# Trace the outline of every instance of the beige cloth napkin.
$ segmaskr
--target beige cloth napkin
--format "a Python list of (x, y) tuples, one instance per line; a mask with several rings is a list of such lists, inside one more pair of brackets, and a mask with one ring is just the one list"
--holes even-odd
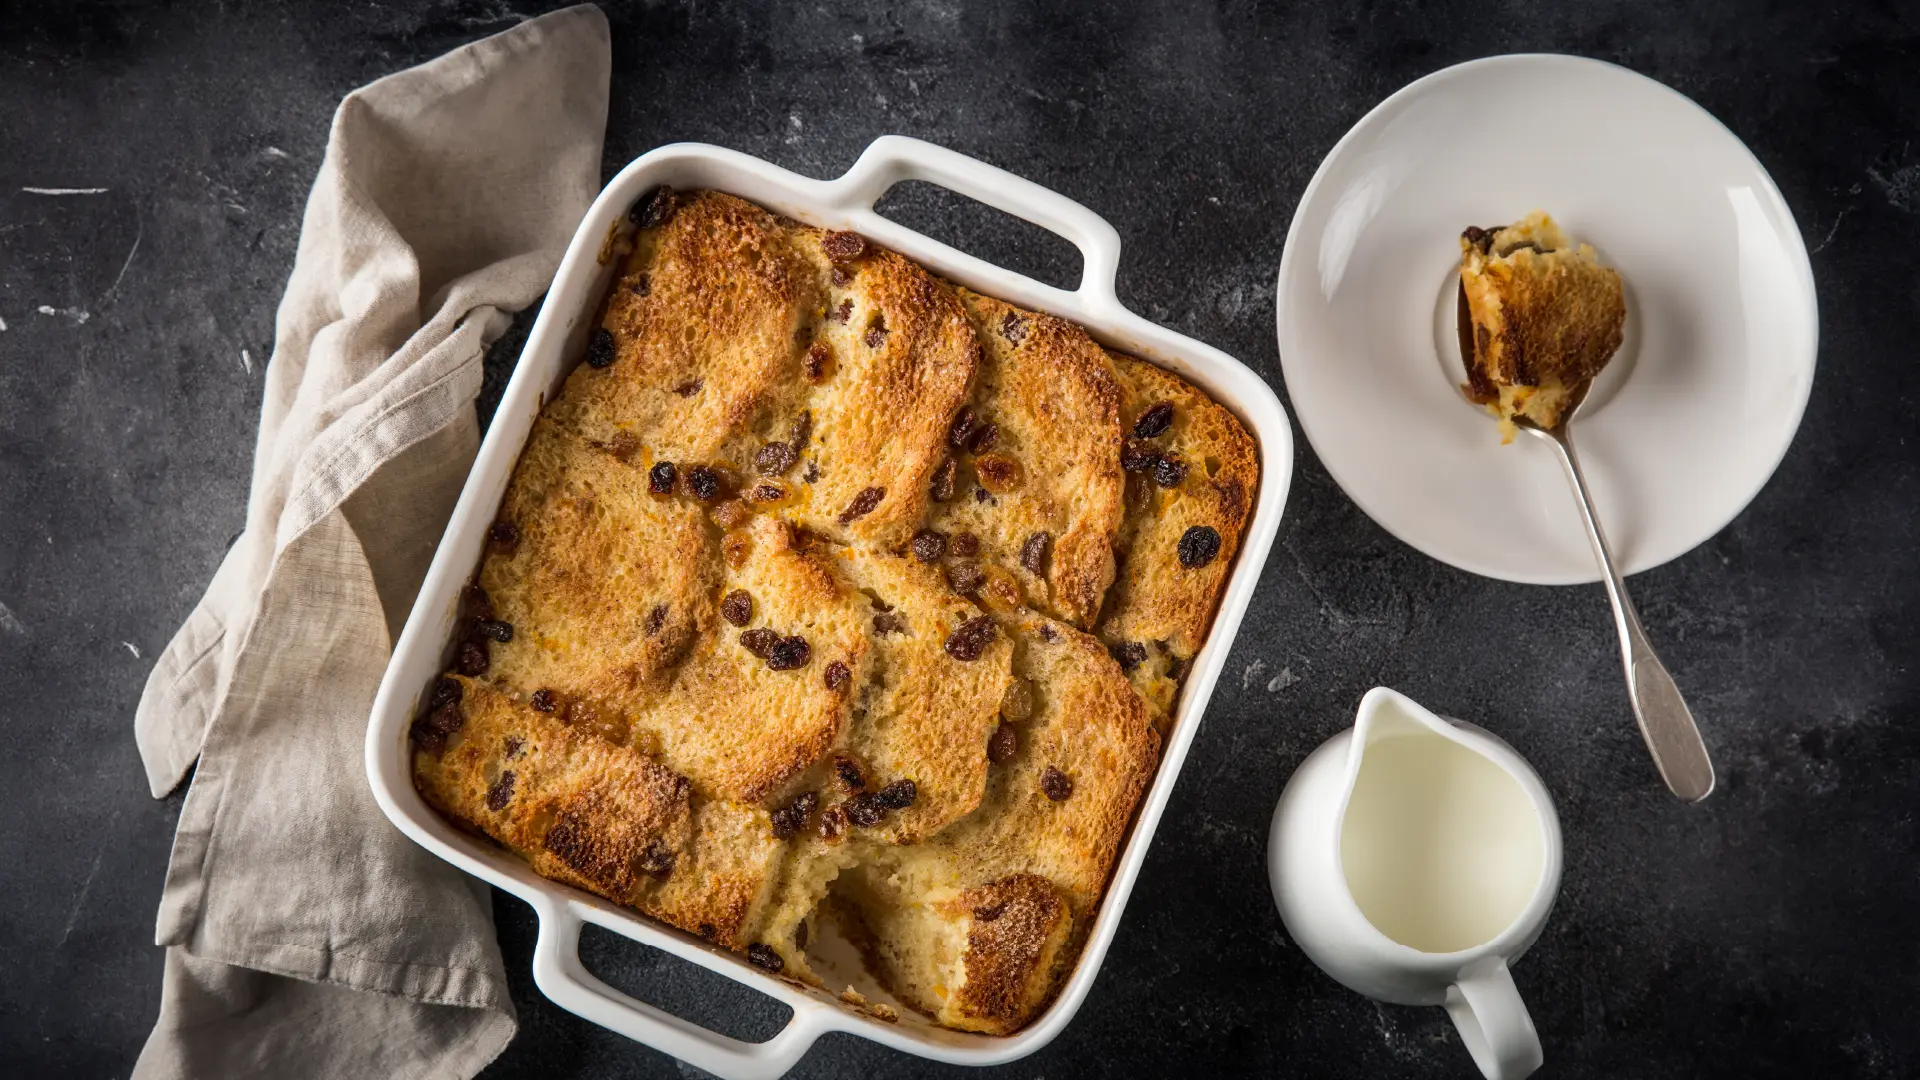
[(198, 760), (181, 815), (159, 913), (157, 939), (167, 952), (160, 1017), (135, 1069), (136, 1077), (472, 1077), (501, 1051), (516, 1030), (485, 888), (406, 840), (376, 808), (361, 761), (370, 701), (478, 445), (475, 412), (484, 348), (549, 285), (568, 240), (598, 188), (610, 64), (606, 18), (588, 5), (550, 14), (352, 92), (339, 106), (310, 200), (269, 363), (246, 525), (199, 605), (156, 663), (137, 711), (135, 732), (155, 797), (174, 789)]

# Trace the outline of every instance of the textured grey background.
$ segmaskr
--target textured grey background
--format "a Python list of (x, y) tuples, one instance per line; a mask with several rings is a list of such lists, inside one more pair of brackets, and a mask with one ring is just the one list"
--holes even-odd
[[(1920, 454), (1906, 425), (1915, 410), (1920, 188), (1916, 16), (1893, 5), (1687, 4), (1348, 3), (974, 7), (933, 0), (845, 6), (701, 3), (614, 7), (615, 65), (607, 170), (671, 139), (708, 139), (816, 176), (838, 174), (880, 133), (916, 134), (1015, 170), (1108, 216), (1127, 243), (1119, 289), (1137, 310), (1240, 356), (1280, 388), (1270, 291), (1290, 214), (1318, 159), (1379, 98), (1420, 74), (1479, 55), (1522, 50), (1572, 51), (1625, 63), (1692, 96), (1746, 140), (1786, 193), (1812, 252), (1824, 319), (1820, 369), (1804, 426), (1775, 478), (1734, 525), (1688, 556), (1634, 580), (1643, 615), (1697, 711), (1721, 768), (1721, 791), (1694, 809), (1663, 795), (1631, 724), (1600, 589), (1500, 585), (1434, 563), (1383, 534), (1337, 490), (1304, 442), (1282, 535), (1100, 979), (1077, 1020), (1051, 1048), (1002, 1072), (1025, 1077), (1198, 1074), (1470, 1076), (1471, 1068), (1440, 1011), (1377, 1006), (1331, 984), (1283, 936), (1260, 859), (1270, 807), (1290, 770), (1379, 682), (1497, 730), (1537, 764), (1559, 801), (1568, 839), (1565, 888), (1553, 923), (1517, 971), (1556, 1076), (1911, 1075), (1920, 1070), (1919, 739), (1910, 656), (1920, 638), (1914, 554)], [(124, 1076), (157, 1011), (160, 964), (151, 924), (179, 799), (148, 799), (131, 740), (131, 712), (148, 669), (241, 527), (262, 367), (332, 107), (352, 87), (509, 24), (543, 5), (520, 0), (432, 3), (171, 5), (134, 2), (0, 6), (0, 797), (0, 1074)], [(500, 918), (524, 1029), (489, 1076), (674, 1076), (674, 1063), (554, 1009), (526, 979), (532, 927), (522, 905), (503, 898)], [(732, 1031), (765, 1035), (782, 1017), (766, 1000), (618, 941), (590, 939), (589, 960), (611, 980)], [(957, 200), (907, 190), (890, 200), (898, 216), (1021, 269), (1062, 281), (1078, 267), (1063, 243)], [(960, 1075), (838, 1035), (816, 1046), (797, 1076)], [(37, 197), (27, 187), (105, 187), (97, 196)], [(495, 385), (514, 356), (511, 336), (492, 360)]]

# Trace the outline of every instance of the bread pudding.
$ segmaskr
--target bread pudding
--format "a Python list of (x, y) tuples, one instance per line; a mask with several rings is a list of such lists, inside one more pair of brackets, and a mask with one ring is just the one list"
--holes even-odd
[(581, 887), (740, 954), (769, 973), (819, 987), (807, 948), (822, 918), (859, 948), (873, 977), (902, 1003), (945, 1027), (1003, 1035), (1019, 1029), (1050, 1001), (1085, 941), (1119, 847), (1157, 764), (1184, 670), (1204, 640), (1260, 480), (1254, 442), (1231, 413), (1174, 374), (1102, 347), (1077, 325), (958, 288), (856, 234), (807, 227), (722, 193), (657, 190), (636, 206), (608, 256), (623, 260), (577, 367), (535, 421), (464, 599), (452, 658), (412, 728), (415, 787), (442, 814), (524, 856), (539, 874)]
[(1626, 309), (1619, 273), (1601, 265), (1589, 244), (1572, 245), (1551, 217), (1537, 210), (1511, 226), (1491, 228), (1470, 227), (1461, 234), (1462, 348), (1469, 381), (1463, 387), (1471, 399), (1499, 417), (1503, 442), (1513, 441), (1516, 417), (1550, 430), (1560, 425), (1570, 405), (1613, 356), (1621, 344)]

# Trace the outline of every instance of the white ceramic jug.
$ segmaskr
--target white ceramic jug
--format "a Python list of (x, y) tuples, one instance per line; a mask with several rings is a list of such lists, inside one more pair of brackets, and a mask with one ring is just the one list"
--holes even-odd
[(1518, 1080), (1543, 1062), (1539, 1038), (1507, 968), (1538, 938), (1555, 898), (1562, 869), (1561, 829), (1540, 777), (1506, 743), (1474, 726), (1440, 718), (1404, 696), (1381, 686), (1364, 696), (1354, 727), (1324, 742), (1294, 773), (1276, 808), (1269, 844), (1269, 870), (1278, 907), (1294, 942), (1323, 970), (1351, 989), (1386, 1002), (1445, 1006), (1474, 1060), (1490, 1080)]

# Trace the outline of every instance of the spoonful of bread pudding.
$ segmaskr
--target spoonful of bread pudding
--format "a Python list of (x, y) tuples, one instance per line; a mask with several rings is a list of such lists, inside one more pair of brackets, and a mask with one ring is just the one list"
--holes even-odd
[(1600, 264), (1590, 245), (1573, 245), (1548, 215), (1537, 210), (1512, 225), (1494, 229), (1471, 227), (1462, 232), (1457, 328), (1469, 399), (1498, 417), (1503, 443), (1511, 443), (1517, 430), (1527, 430), (1555, 446), (1576, 494), (1613, 610), (1629, 692), (1637, 723), (1663, 780), (1674, 794), (1690, 802), (1705, 798), (1715, 786), (1714, 768), (1684, 698), (1649, 642), (1615, 564), (1579, 464), (1569, 429), (1594, 380), (1620, 347), (1626, 311), (1620, 274)]

